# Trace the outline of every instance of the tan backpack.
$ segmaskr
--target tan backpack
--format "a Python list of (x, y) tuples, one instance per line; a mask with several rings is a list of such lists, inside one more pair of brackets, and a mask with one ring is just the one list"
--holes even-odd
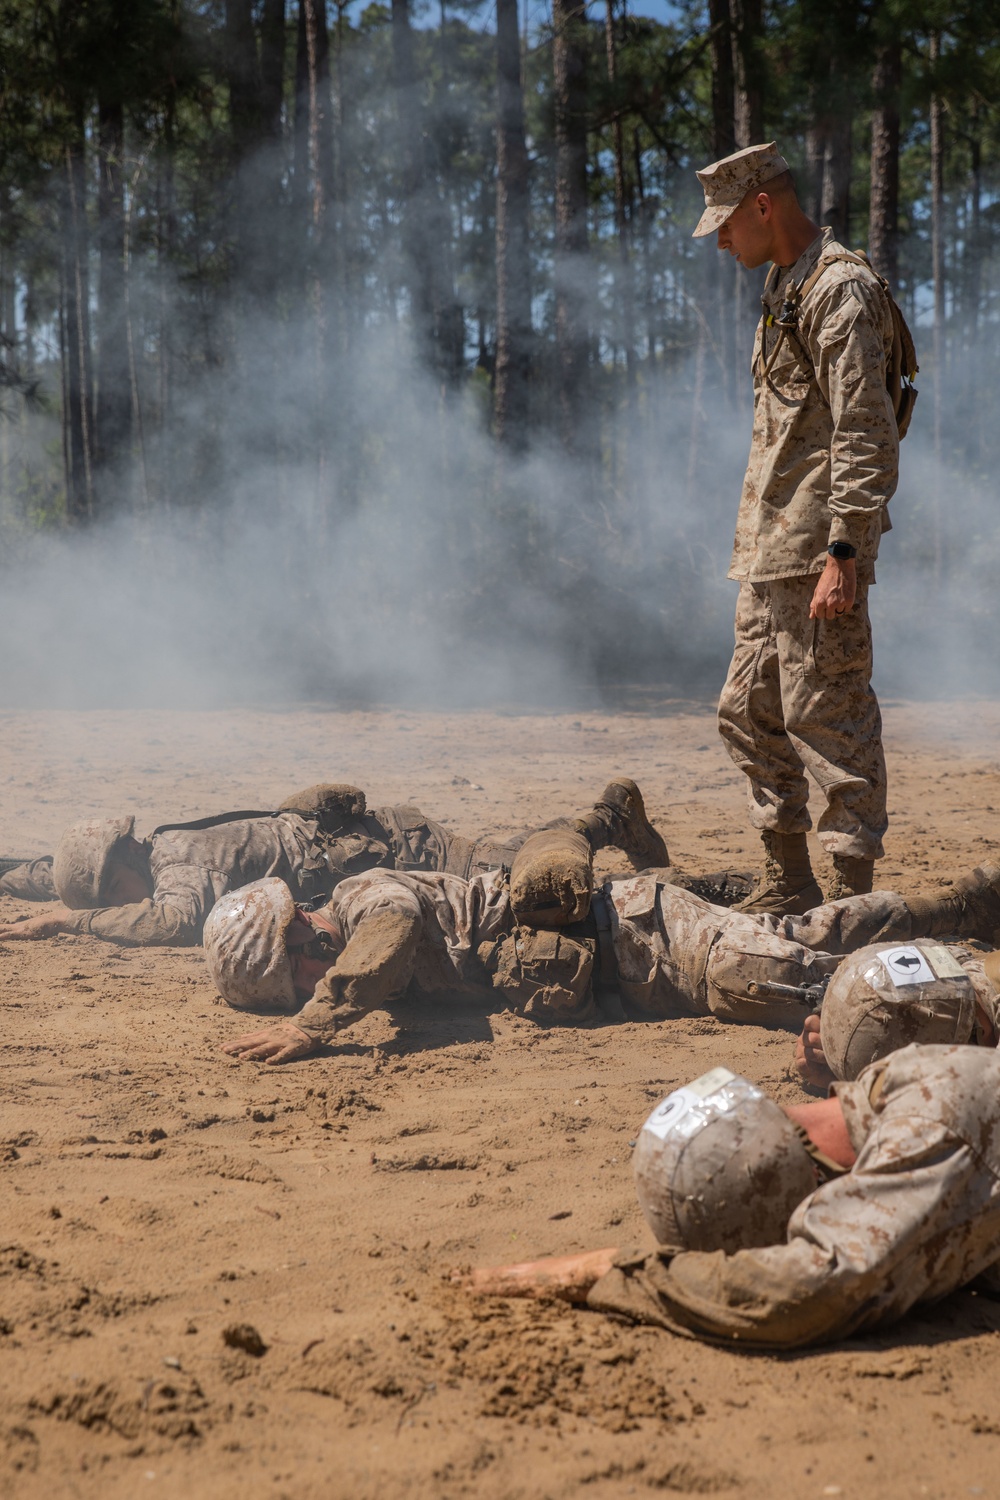
[(919, 370), (913, 338), (905, 318), (891, 292), (888, 281), (873, 268), (865, 252), (840, 250), (821, 257), (811, 275), (799, 287), (791, 287), (786, 295), (780, 318), (770, 319), (779, 330), (779, 335), (763, 370), (763, 377), (768, 376), (786, 333), (797, 331), (798, 310), (802, 300), (812, 289), (829, 266), (839, 261), (864, 265), (876, 279), (887, 297), (893, 325), (893, 340), (886, 364), (886, 384), (895, 415), (899, 439), (903, 438), (908, 430), (918, 393), (913, 382)]

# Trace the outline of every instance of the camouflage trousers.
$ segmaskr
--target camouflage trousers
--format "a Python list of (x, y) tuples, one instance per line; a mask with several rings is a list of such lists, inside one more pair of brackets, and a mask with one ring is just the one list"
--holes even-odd
[(810, 828), (807, 772), (817, 783), (827, 803), (817, 823), (821, 843), (828, 853), (867, 859), (882, 857), (882, 837), (887, 826), (886, 777), (878, 702), (871, 687), (872, 647), (866, 585), (860, 583), (853, 611), (837, 620), (809, 619), (815, 576), (741, 585), (736, 615), (734, 654), (718, 706), (719, 730), (735, 763), (749, 779), (748, 797), (751, 825), (763, 831), (800, 834)]
[(823, 904), (800, 916), (740, 913), (714, 907), (673, 886), (661, 884), (647, 875), (604, 885), (613, 906), (612, 930), (622, 997), (629, 1014), (660, 1019), (683, 1014), (712, 1014), (723, 1020), (800, 1027), (806, 1011), (799, 999), (750, 992), (750, 985), (811, 986), (836, 969), (844, 955), (874, 942), (905, 942), (920, 935), (905, 899), (885, 890)]
[[(509, 835), (487, 835), (476, 840), (453, 833), (414, 807), (381, 807), (373, 811), (390, 837), (396, 870), (443, 872), (470, 879), (503, 866), (510, 867), (518, 850), (533, 830)], [(544, 827), (570, 827), (569, 820), (557, 818)]]

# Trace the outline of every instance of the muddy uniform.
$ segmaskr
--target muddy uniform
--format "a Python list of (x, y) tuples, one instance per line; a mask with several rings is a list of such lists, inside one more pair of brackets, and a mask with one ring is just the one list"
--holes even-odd
[(58, 897), (54, 883), (52, 870), (53, 860), (51, 855), (46, 855), (15, 865), (0, 876), (0, 894), (7, 894), (24, 900), (57, 901)]
[[(802, 286), (822, 257), (842, 248), (826, 228), (790, 269), (773, 270), (766, 285), (754, 356), (755, 410), (751, 451), (742, 494), (729, 577), (739, 581), (734, 654), (719, 705), (719, 729), (735, 762), (749, 778), (749, 810), (753, 827), (785, 835), (809, 830), (807, 770), (814, 776), (828, 803), (818, 822), (822, 845), (830, 853), (863, 859), (880, 858), (887, 820), (885, 770), (878, 703), (871, 689), (872, 651), (867, 601), (881, 534), (890, 527), (886, 507), (898, 480), (898, 440), (894, 414), (885, 386), (885, 362), (893, 340), (888, 303), (872, 272), (856, 264), (834, 261), (802, 300), (795, 330), (784, 334), (775, 327), (790, 285)], [(856, 547), (858, 590), (854, 609), (840, 618), (813, 621), (808, 614), (815, 585), (834, 541)]]
[(1000, 1054), (970, 1047), (908, 1047), (866, 1068), (856, 1082), (835, 1084), (857, 1159), (850, 1171), (832, 1178), (803, 1200), (788, 1223), (787, 1243), (730, 1254), (695, 1252), (625, 1256), (591, 1289), (588, 1305), (693, 1336), (754, 1347), (782, 1348), (824, 1342), (897, 1321), (915, 1304), (938, 1300), (992, 1267), (1000, 1254)]
[(325, 896), (346, 875), (400, 859), (406, 869), (419, 860), (455, 859), (463, 871), (474, 861), (507, 852), (512, 843), (453, 839), (442, 827), (422, 818), (416, 809), (384, 808), (358, 819), (334, 837), (321, 836), (318, 821), (291, 812), (225, 823), (204, 830), (174, 829), (156, 834), (148, 841), (153, 897), (140, 903), (73, 913), (64, 923), (64, 930), (89, 935), (128, 946), (178, 946), (199, 944), (207, 914), (223, 893), (271, 875), (285, 880), (297, 901)]
[[(424, 815), (417, 807), (375, 807), (361, 821), (373, 847), (382, 841), (390, 857), (377, 860), (379, 866), (405, 871), (423, 871), (446, 872), (467, 879), (510, 864), (527, 835), (522, 833), (505, 836), (491, 835), (475, 840), (453, 833)], [(568, 819), (555, 819), (544, 827), (567, 827)]]
[[(344, 821), (334, 834), (324, 833), (319, 820), (290, 812), (257, 816), (203, 828), (171, 828), (154, 834), (147, 842), (154, 893), (152, 899), (136, 904), (74, 913), (64, 930), (85, 933), (125, 945), (188, 945), (200, 943), (205, 917), (222, 894), (254, 880), (276, 875), (287, 882), (296, 900), (310, 900), (327, 895), (342, 878), (376, 867), (453, 871), (463, 877), (510, 863), (525, 834), (474, 840), (453, 834), (412, 807), (387, 806)], [(25, 899), (58, 900), (51, 873), (53, 863), (49, 855), (24, 864), (0, 878), (0, 892)]]
[(296, 1025), (319, 1039), (328, 1039), (369, 1011), (384, 1007), (412, 984), (424, 993), (470, 993), (488, 986), (489, 980), (477, 957), (477, 947), (505, 933), (513, 924), (508, 888), (499, 870), (467, 881), (450, 874), (375, 870), (345, 881), (337, 887), (322, 914), (334, 924), (347, 948), (294, 1019)]
[[(914, 935), (911, 914), (902, 898), (886, 891), (829, 903), (797, 918), (733, 913), (648, 873), (605, 882), (594, 898), (595, 916), (611, 940), (621, 993), (631, 1013), (655, 1018), (712, 1013), (723, 1019), (800, 1026), (804, 1010), (797, 1001), (753, 998), (747, 992), (748, 980), (809, 985), (834, 970), (843, 954), (880, 939), (903, 942)], [(412, 981), (423, 992), (460, 991), (489, 984), (483, 949), (516, 927), (506, 883), (496, 874), (464, 882), (452, 876), (374, 871), (339, 884), (324, 912), (347, 942), (369, 930), (370, 948), (334, 965), (294, 1021), (316, 1039), (328, 1039), (372, 1009), (384, 1007)], [(582, 924), (564, 929), (568, 936), (584, 936), (595, 928)]]
[[(799, 1026), (805, 1012), (797, 1001), (749, 995), (748, 984), (813, 985), (835, 969), (844, 955), (874, 942), (906, 942), (921, 934), (903, 897), (885, 890), (825, 903), (798, 917), (736, 912), (712, 905), (648, 873), (606, 882), (601, 891), (607, 899), (621, 994), (629, 1011), (661, 1019), (680, 1014), (714, 1014), (723, 1020)], [(961, 962), (968, 950), (954, 950)]]

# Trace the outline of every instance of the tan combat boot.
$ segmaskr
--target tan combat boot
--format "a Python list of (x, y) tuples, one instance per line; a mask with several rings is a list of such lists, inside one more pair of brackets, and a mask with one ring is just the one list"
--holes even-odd
[(873, 888), (874, 860), (858, 858), (835, 854), (833, 858), (834, 876), (827, 893), (827, 901), (833, 901), (852, 896), (870, 894)]
[(744, 912), (777, 915), (800, 915), (823, 903), (823, 896), (812, 871), (805, 834), (784, 834), (766, 830), (761, 836), (765, 851), (765, 869), (763, 878), (748, 898), (734, 909)]
[(607, 785), (590, 813), (575, 821), (574, 826), (587, 836), (595, 852), (610, 845), (625, 853), (636, 870), (668, 867), (670, 862), (665, 842), (647, 817), (642, 796), (637, 784), (630, 779), (620, 778)]
[(1000, 866), (986, 865), (955, 881), (954, 885), (930, 897), (912, 897), (905, 900), (913, 922), (912, 936), (942, 937), (949, 936), (973, 938), (995, 946), (1000, 942)]

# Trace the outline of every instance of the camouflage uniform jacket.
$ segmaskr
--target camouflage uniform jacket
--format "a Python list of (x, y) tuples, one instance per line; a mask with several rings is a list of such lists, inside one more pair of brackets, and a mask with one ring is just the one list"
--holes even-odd
[(468, 881), (446, 873), (388, 871), (377, 869), (339, 883), (323, 913), (338, 930), (345, 948), (294, 1022), (314, 1037), (329, 1038), (371, 1010), (386, 1006), (412, 983), (424, 993), (465, 993), (488, 986), (489, 981), (477, 958), (478, 944), (494, 940), (513, 927), (508, 885), (498, 870)]
[[(903, 900), (887, 892), (826, 905), (802, 918), (778, 919), (729, 911), (665, 880), (663, 871), (607, 880), (598, 893), (606, 902), (621, 994), (634, 1012), (656, 1018), (710, 1012), (732, 1020), (801, 1025), (802, 1008), (798, 1001), (749, 998), (746, 982), (755, 979), (796, 985), (814, 981), (835, 968), (841, 955), (879, 936), (909, 938), (911, 921)], [(476, 956), (481, 944), (494, 941), (516, 925), (509, 903), (509, 887), (496, 872), (467, 882), (451, 874), (376, 870), (344, 880), (336, 889), (325, 911), (345, 942), (359, 941), (339, 957), (295, 1021), (317, 1038), (330, 1037), (371, 1009), (384, 1007), (412, 981), (426, 993), (469, 990), (490, 983)], [(361, 953), (361, 936), (366, 927), (379, 950)], [(389, 926), (386, 913), (400, 919)]]
[(172, 829), (155, 835), (147, 842), (154, 895), (140, 903), (75, 912), (64, 923), (64, 930), (89, 935), (126, 946), (184, 946), (200, 944), (205, 920), (214, 903), (227, 891), (268, 876), (278, 876), (287, 883), (296, 899), (306, 899), (329, 889), (330, 875), (322, 847), (316, 843), (318, 822), (291, 812), (224, 823), (205, 829)]
[(622, 1258), (592, 1289), (589, 1304), (700, 1337), (758, 1347), (791, 1347), (832, 1340), (894, 1322), (915, 1304), (940, 1299), (990, 1268), (1000, 1255), (1000, 1054), (973, 1046), (910, 1046), (866, 1068), (855, 1082), (834, 1085), (858, 1159), (848, 1172), (832, 1178), (803, 1200), (788, 1222), (787, 1243), (730, 1254), (690, 1252)]
[[(875, 275), (862, 266), (842, 261), (830, 265), (800, 304), (796, 329), (782, 336), (769, 318), (779, 319), (789, 285), (802, 287), (823, 255), (842, 248), (826, 228), (791, 267), (771, 271), (762, 300), (764, 314), (754, 346), (755, 407), (751, 450), (742, 493), (729, 578), (757, 582), (821, 573), (829, 543), (843, 541), (857, 548), (858, 580), (872, 582), (880, 535), (890, 527), (886, 508), (898, 478), (898, 438), (894, 414), (885, 383), (886, 358), (892, 346), (891, 312)], [(766, 378), (762, 370), (781, 339), (774, 364)]]

